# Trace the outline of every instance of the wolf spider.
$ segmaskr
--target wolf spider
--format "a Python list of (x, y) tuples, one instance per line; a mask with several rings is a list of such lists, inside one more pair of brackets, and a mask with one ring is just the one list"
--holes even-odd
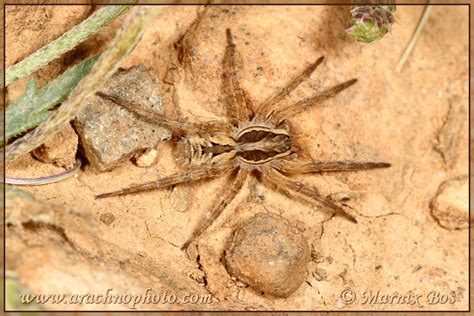
[(327, 162), (301, 158), (301, 151), (296, 149), (293, 143), (291, 130), (285, 121), (313, 106), (335, 96), (345, 89), (357, 82), (355, 78), (337, 85), (313, 96), (291, 104), (279, 105), (280, 101), (311, 75), (316, 68), (323, 62), (323, 56), (316, 60), (279, 92), (267, 99), (254, 113), (248, 105), (248, 100), (241, 88), (235, 65), (235, 48), (230, 30), (226, 29), (227, 44), (223, 61), (223, 86), (228, 122), (214, 121), (199, 123), (171, 120), (159, 115), (136, 108), (131, 102), (100, 93), (97, 94), (108, 99), (136, 114), (142, 119), (167, 126), (172, 130), (172, 138), (180, 147), (186, 171), (159, 178), (153, 181), (130, 187), (117, 191), (98, 195), (97, 199), (128, 194), (148, 190), (164, 188), (183, 183), (216, 177), (228, 173), (233, 181), (230, 187), (224, 187), (220, 193), (208, 216), (202, 220), (190, 239), (180, 248), (185, 249), (209, 227), (240, 191), (249, 175), (254, 176), (272, 189), (276, 189), (286, 194), (297, 193), (347, 218), (353, 222), (357, 222), (354, 217), (345, 212), (343, 208), (322, 195), (316, 188), (291, 179), (288, 175), (310, 173), (334, 172), (364, 170), (390, 167), (388, 163), (374, 162), (332, 161)]

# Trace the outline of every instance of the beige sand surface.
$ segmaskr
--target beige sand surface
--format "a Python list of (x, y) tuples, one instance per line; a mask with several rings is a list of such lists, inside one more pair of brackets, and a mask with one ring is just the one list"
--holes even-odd
[[(60, 183), (25, 188), (46, 205), (17, 200), (7, 213), (13, 221), (7, 228), (7, 268), (15, 272), (23, 285), (34, 293), (103, 294), (111, 287), (114, 294), (144, 294), (148, 287), (156, 294), (172, 293), (179, 297), (194, 294), (212, 298), (212, 304), (137, 304), (136, 309), (331, 310), (466, 310), (468, 306), (468, 229), (448, 230), (431, 215), (430, 204), (443, 182), (468, 175), (468, 7), (436, 6), (408, 62), (399, 74), (394, 69), (423, 9), (418, 6), (398, 7), (393, 32), (374, 45), (355, 42), (342, 32), (348, 7), (330, 6), (213, 6), (203, 13), (195, 30), (189, 27), (202, 7), (172, 7), (153, 22), (123, 66), (142, 64), (149, 69), (161, 86), (166, 113), (178, 113), (197, 121), (223, 116), (224, 110), (220, 101), (221, 62), (225, 46), (225, 29), (230, 27), (234, 35), (242, 85), (252, 99), (254, 108), (282, 87), (309, 63), (324, 54), (326, 61), (288, 100), (297, 100), (340, 82), (356, 77), (358, 83), (327, 103), (323, 109), (312, 109), (291, 120), (295, 140), (315, 159), (330, 160), (385, 161), (393, 164), (390, 169), (326, 175), (306, 175), (299, 178), (338, 198), (349, 197), (345, 204), (352, 209), (360, 223), (354, 224), (340, 217), (327, 220), (327, 213), (274, 192), (258, 184), (248, 183), (196, 246), (185, 253), (179, 249), (213, 201), (211, 197), (224, 182), (222, 178), (186, 186), (123, 197), (95, 200), (95, 195), (149, 180), (175, 172), (174, 154), (168, 142), (158, 145), (158, 163), (148, 168), (139, 168), (129, 162), (109, 172), (96, 173), (86, 165), (77, 176)], [(258, 212), (276, 212), (301, 227), (313, 251), (304, 284), (288, 299), (262, 296), (229, 276), (220, 260), (224, 245), (234, 226)], [(82, 6), (16, 7), (8, 6), (6, 10), (6, 64), (11, 65), (52, 40), (88, 16), (91, 8)], [(122, 22), (123, 16), (76, 49), (35, 74), (40, 84), (44, 84), (75, 62), (101, 50)], [(55, 166), (39, 162), (28, 155), (7, 165), (7, 175), (21, 177), (41, 176), (63, 170)], [(129, 309), (133, 304), (48, 304), (43, 307), (49, 309)], [(191, 57), (184, 65), (179, 64), (174, 44), (184, 33)], [(419, 304), (383, 303), (382, 295), (417, 295)], [(467, 213), (468, 191), (442, 199), (460, 207), (458, 211)], [(20, 96), (27, 82), (24, 78), (7, 89), (7, 103)], [(455, 302), (432, 304), (437, 296), (457, 297)], [(108, 226), (100, 218), (109, 213), (116, 217)], [(379, 292), (379, 301), (366, 302)]]

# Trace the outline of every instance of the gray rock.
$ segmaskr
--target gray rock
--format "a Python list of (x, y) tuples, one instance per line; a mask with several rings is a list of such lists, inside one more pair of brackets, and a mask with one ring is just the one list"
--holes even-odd
[[(111, 101), (98, 96), (92, 96), (73, 122), (74, 127), (79, 135), (86, 157), (96, 170), (103, 171), (111, 169), (132, 157), (137, 151), (149, 148), (153, 148), (162, 140), (170, 138), (171, 134), (167, 128), (146, 122), (127, 110)], [(142, 66), (135, 66), (125, 70), (120, 68), (100, 91), (119, 99), (125, 100), (137, 107), (163, 115), (163, 107), (158, 88), (149, 72)]]
[(310, 251), (307, 242), (298, 230), (294, 227), (284, 218), (275, 214), (259, 213), (235, 230), (228, 248), (225, 253), (225, 261), (228, 272), (234, 277), (250, 286), (260, 293), (283, 297), (287, 297), (299, 288), (305, 279), (307, 266), (310, 259)]

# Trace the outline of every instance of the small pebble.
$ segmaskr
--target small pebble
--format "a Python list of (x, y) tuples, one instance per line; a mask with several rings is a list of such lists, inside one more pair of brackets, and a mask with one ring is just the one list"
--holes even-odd
[(268, 294), (279, 297), (288, 297), (299, 288), (306, 278), (307, 265), (311, 258), (308, 243), (297, 229), (286, 219), (276, 214), (259, 213), (239, 227), (234, 232), (228, 248), (225, 253), (226, 266), (230, 275), (247, 284), (262, 294)]
[(435, 198), (431, 201), (430, 206), (432, 215), (442, 227), (452, 230), (459, 229), (467, 229), (469, 226), (469, 212), (468, 208), (469, 200), (469, 185), (467, 176), (464, 176), (443, 182), (440, 186)]
[(70, 168), (75, 164), (78, 145), (78, 137), (71, 125), (69, 123), (49, 140), (44, 143), (32, 152), (33, 156), (39, 160), (46, 163), (53, 163), (61, 167)]
[(112, 224), (115, 220), (115, 216), (111, 213), (105, 213), (100, 216), (101, 223), (102, 222), (107, 225), (108, 225)]
[(138, 156), (135, 160), (135, 164), (140, 167), (148, 167), (152, 165), (156, 160), (157, 156), (157, 150), (155, 149), (146, 149), (144, 152), (139, 155)]
[(313, 275), (315, 278), (315, 279), (319, 281), (326, 280), (328, 276), (328, 273), (323, 269), (317, 268)]

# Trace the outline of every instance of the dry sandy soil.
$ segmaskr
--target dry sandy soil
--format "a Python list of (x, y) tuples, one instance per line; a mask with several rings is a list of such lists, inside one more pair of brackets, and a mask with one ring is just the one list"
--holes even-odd
[[(390, 169), (297, 177), (337, 198), (350, 197), (344, 203), (358, 219), (358, 225), (339, 217), (329, 218), (326, 212), (249, 182), (215, 223), (187, 253), (179, 250), (213, 201), (212, 196), (225, 181), (221, 178), (181, 187), (95, 201), (95, 195), (149, 180), (175, 172), (174, 154), (166, 141), (158, 145), (158, 162), (149, 168), (140, 168), (129, 162), (108, 172), (97, 173), (86, 164), (77, 176), (56, 184), (24, 188), (42, 202), (29, 202), (16, 197), (7, 211), (10, 221), (6, 231), (7, 267), (31, 293), (60, 294), (105, 294), (109, 288), (112, 294), (144, 294), (149, 287), (154, 294), (212, 296), (211, 304), (136, 304), (136, 309), (206, 310), (466, 310), (468, 306), (468, 232), (467, 225), (468, 127), (468, 7), (436, 6), (408, 62), (399, 74), (394, 69), (423, 9), (419, 6), (398, 7), (393, 31), (376, 44), (357, 43), (343, 33), (348, 7), (330, 6), (213, 6), (201, 15), (197, 28), (189, 28), (203, 8), (187, 6), (169, 8), (150, 25), (137, 47), (125, 60), (123, 67), (143, 64), (155, 77), (160, 86), (166, 113), (177, 113), (196, 121), (221, 117), (224, 113), (220, 100), (221, 62), (225, 46), (225, 29), (230, 27), (234, 34), (242, 85), (253, 101), (254, 108), (282, 87), (308, 64), (323, 54), (327, 59), (308, 80), (288, 98), (294, 101), (350, 78), (359, 78), (357, 84), (329, 101), (324, 108), (314, 108), (290, 120), (296, 140), (316, 160), (386, 161), (392, 164)], [(306, 281), (288, 299), (263, 296), (230, 276), (220, 260), (226, 242), (234, 227), (257, 212), (273, 212), (285, 217), (301, 229), (312, 250), (312, 261), (308, 264)], [(6, 65), (11, 65), (52, 40), (91, 14), (91, 8), (84, 6), (6, 6)], [(103, 49), (123, 21), (123, 16), (84, 44), (35, 74), (40, 86), (83, 58)], [(19, 177), (41, 176), (64, 170), (51, 164), (42, 163), (27, 155), (7, 165), (7, 175)], [(430, 205), (442, 184), (453, 179), (461, 179), (460, 189), (444, 198), (444, 223), (433, 217)], [(42, 306), (47, 309), (131, 309), (133, 304), (50, 304)], [(194, 57), (183, 65), (178, 63), (174, 44), (185, 32)], [(7, 89), (7, 102), (14, 100), (22, 93), (26, 83), (24, 78)], [(398, 294), (419, 298), (405, 303), (385, 302), (381, 296)], [(112, 213), (116, 219), (107, 226), (100, 218)], [(367, 303), (367, 298), (379, 292), (379, 300)], [(435, 300), (437, 296), (451, 298), (443, 304)]]

